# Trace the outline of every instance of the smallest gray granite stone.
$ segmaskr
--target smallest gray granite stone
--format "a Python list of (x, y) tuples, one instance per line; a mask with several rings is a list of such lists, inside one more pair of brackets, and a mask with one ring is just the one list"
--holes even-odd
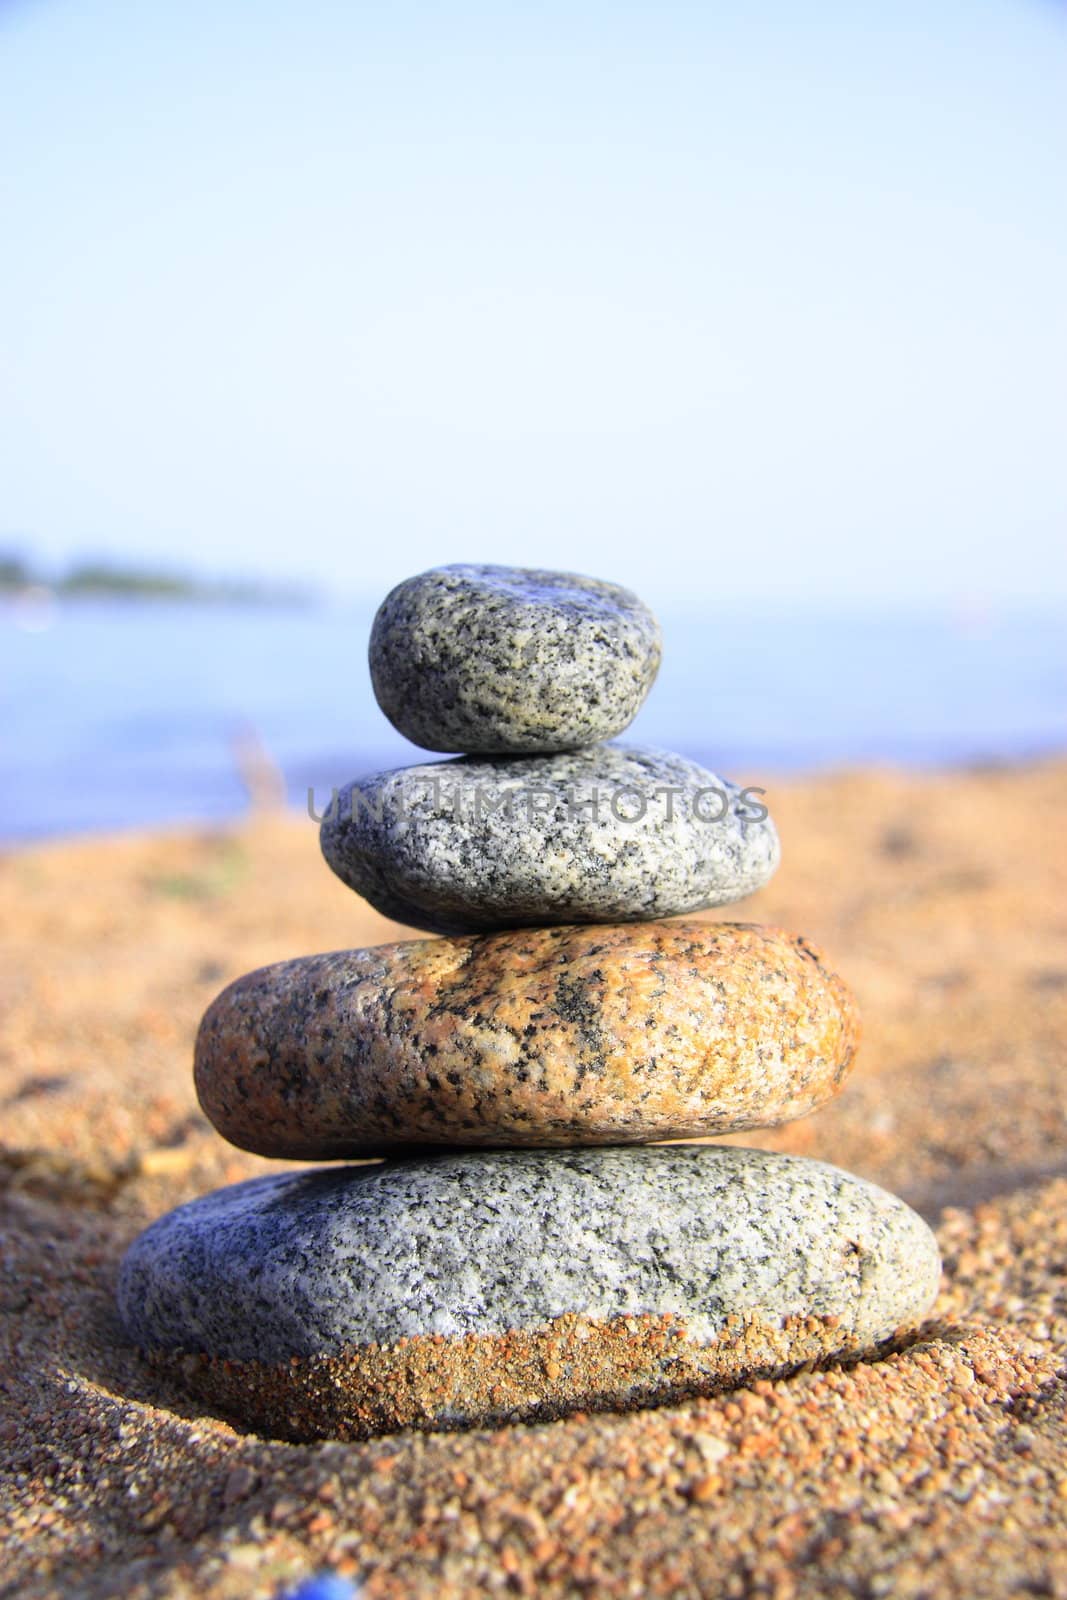
[(614, 737), (633, 720), (655, 678), (661, 655), (660, 629), (654, 616), (633, 592), (614, 584), (569, 573), (501, 566), (456, 564), (434, 569), (401, 583), (385, 599), (373, 623), (369, 654), (372, 682), (379, 706), (396, 728), (414, 743), (435, 751), (472, 754), (545, 754), (577, 749)]

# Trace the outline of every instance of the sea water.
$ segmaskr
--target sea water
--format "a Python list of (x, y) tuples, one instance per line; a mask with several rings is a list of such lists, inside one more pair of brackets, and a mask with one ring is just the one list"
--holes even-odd
[[(154, 602), (51, 602), (43, 598), (35, 604), (0, 604), (0, 839), (231, 817), (247, 805), (240, 750), (257, 749), (281, 770), (291, 803), (304, 809), (310, 790), (320, 811), (334, 786), (371, 771), (433, 758), (396, 734), (375, 706), (365, 651), (374, 605), (345, 610), (245, 608)], [(786, 772), (878, 762), (931, 766), (1024, 759), (1067, 748), (1067, 637), (1061, 616), (1035, 613), (778, 614), (736, 609), (662, 618), (665, 646), (662, 670), (644, 708), (623, 738), (682, 751), (742, 784)]]

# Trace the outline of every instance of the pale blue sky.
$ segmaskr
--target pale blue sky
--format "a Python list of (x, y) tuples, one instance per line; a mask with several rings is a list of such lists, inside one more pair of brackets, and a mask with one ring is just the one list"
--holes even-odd
[(657, 603), (778, 599), (801, 602), (1067, 598), (1067, 8), (1050, 0), (897, 0), (888, 5), (562, 0), (539, 5), (159, 0), (0, 0), (0, 538), (57, 560), (82, 552), (332, 581), (339, 592), (374, 591), (439, 560), (486, 559), (572, 567), (630, 581)]

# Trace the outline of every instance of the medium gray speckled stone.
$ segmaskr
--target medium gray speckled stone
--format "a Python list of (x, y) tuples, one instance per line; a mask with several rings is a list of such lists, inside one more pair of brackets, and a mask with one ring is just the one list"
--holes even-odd
[(631, 723), (658, 671), (661, 650), (658, 623), (636, 596), (620, 586), (573, 574), (502, 566), (457, 564), (434, 569), (398, 585), (383, 602), (373, 624), (369, 653), (372, 682), (381, 709), (402, 734), (428, 749), (464, 753), (548, 753), (573, 749), (613, 737)]
[(736, 1148), (677, 1146), (619, 1150), (465, 1153), (377, 1166), (278, 1175), (246, 1182), (194, 1201), (161, 1218), (134, 1242), (122, 1263), (118, 1304), (129, 1336), (142, 1347), (201, 1352), (230, 1359), (274, 1362), (427, 1335), (493, 1334), (535, 1328), (568, 1313), (596, 1319), (670, 1314), (684, 1319), (693, 1342), (713, 1341), (730, 1317), (754, 1315), (772, 1323), (810, 1316), (839, 1318), (841, 1351), (870, 1346), (925, 1315), (936, 1293), (940, 1267), (936, 1243), (925, 1223), (901, 1201), (860, 1179), (810, 1159)]
[(737, 901), (767, 883), (780, 861), (776, 830), (758, 798), (679, 755), (639, 747), (597, 746), (587, 750), (543, 758), (466, 758), (385, 772), (347, 785), (329, 806), (320, 829), (323, 854), (335, 873), (385, 915), (410, 926), (438, 933), (461, 933), (557, 923), (630, 921), (669, 917)]

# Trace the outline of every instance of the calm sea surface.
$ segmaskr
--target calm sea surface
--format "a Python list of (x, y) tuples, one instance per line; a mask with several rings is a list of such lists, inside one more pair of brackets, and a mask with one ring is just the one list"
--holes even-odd
[[(433, 759), (394, 734), (373, 701), (364, 654), (373, 607), (349, 611), (287, 611), (131, 603), (79, 603), (35, 609), (0, 604), (0, 839), (233, 816), (247, 803), (234, 748), (251, 733), (280, 765), (293, 803), (303, 806), (310, 786), (324, 805), (333, 786), (374, 769)], [(1067, 630), (1059, 616), (946, 617), (733, 615), (664, 618), (665, 656), (660, 678), (626, 739), (679, 749), (742, 783), (780, 771), (877, 761), (929, 765), (1023, 758), (1067, 748)]]

